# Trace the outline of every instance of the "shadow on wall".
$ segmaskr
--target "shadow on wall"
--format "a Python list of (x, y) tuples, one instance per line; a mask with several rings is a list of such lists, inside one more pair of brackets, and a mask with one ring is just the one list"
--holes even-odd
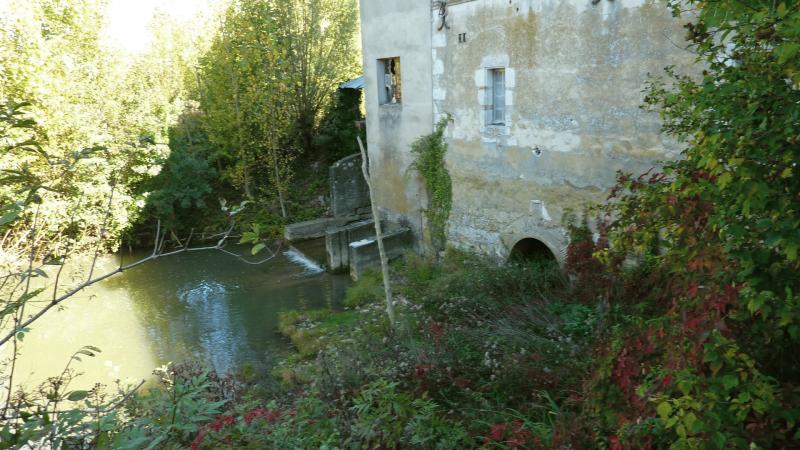
[(538, 239), (530, 238), (525, 238), (516, 243), (510, 252), (509, 261), (555, 261), (556, 259), (554, 254), (547, 245)]

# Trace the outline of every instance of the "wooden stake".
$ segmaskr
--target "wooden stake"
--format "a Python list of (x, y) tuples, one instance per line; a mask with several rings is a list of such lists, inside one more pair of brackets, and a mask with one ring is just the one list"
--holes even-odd
[(382, 236), (382, 229), (368, 167), (368, 155), (359, 136), (356, 136), (362, 157), (362, 171), (368, 187), (377, 240), (381, 264), (383, 281), (385, 290), (386, 302), (386, 309), (392, 329), (396, 329), (396, 317), (392, 297), (392, 293), (389, 274), (388, 259), (384, 248)]

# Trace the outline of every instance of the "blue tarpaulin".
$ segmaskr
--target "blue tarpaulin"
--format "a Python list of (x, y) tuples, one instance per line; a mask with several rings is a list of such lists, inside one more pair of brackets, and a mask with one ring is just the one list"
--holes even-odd
[(364, 85), (364, 77), (363, 75), (359, 77), (348, 81), (340, 85), (340, 89), (363, 89)]

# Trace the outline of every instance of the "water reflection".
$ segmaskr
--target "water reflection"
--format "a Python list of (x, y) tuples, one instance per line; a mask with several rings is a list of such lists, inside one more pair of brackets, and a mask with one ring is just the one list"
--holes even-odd
[[(350, 283), (348, 277), (313, 272), (282, 255), (262, 265), (254, 266), (217, 252), (196, 252), (158, 259), (100, 283), (67, 302), (62, 310), (50, 312), (38, 322), (23, 344), (20, 366), (25, 375), (20, 382), (29, 386), (60, 370), (74, 351), (84, 344), (96, 345), (104, 351), (96, 361), (84, 361), (81, 366), (87, 386), (96, 381), (108, 382), (118, 379), (148, 377), (153, 368), (171, 361), (197, 359), (222, 372), (234, 371), (246, 362), (262, 368), (276, 355), (286, 351), (289, 345), (277, 334), (278, 312), (298, 308), (335, 308)], [(119, 263), (118, 258), (108, 257), (96, 273), (101, 273)], [(126, 264), (143, 255), (123, 255)]]

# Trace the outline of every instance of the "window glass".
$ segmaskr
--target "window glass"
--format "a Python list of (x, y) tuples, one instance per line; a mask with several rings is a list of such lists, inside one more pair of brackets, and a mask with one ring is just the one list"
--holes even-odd
[(503, 125), (505, 122), (505, 73), (504, 69), (492, 69), (491, 72), (491, 124), (496, 125)]

